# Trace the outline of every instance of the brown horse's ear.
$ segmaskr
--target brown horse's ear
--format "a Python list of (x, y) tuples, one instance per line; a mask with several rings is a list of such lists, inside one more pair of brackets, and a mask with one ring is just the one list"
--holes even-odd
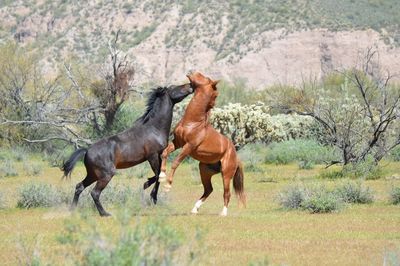
[(216, 81), (212, 81), (212, 86), (214, 90), (218, 90), (217, 89), (216, 85), (221, 81), (219, 80), (214, 80)]

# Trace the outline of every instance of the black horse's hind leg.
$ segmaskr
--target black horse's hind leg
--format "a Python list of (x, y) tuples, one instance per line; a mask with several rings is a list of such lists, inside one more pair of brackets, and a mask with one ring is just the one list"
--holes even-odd
[(111, 214), (105, 211), (100, 201), (100, 196), (102, 191), (107, 185), (111, 179), (112, 178), (107, 178), (109, 179), (104, 179), (98, 180), (94, 188), (91, 192), (91, 195), (98, 210), (100, 215), (103, 216), (110, 216)]
[(76, 188), (73, 201), (71, 206), (71, 210), (75, 209), (76, 205), (77, 206), (80, 194), (82, 193), (84, 189), (92, 184), (95, 180), (96, 179), (90, 176), (86, 176), (86, 178), (81, 182), (76, 185)]
[(158, 189), (160, 184), (159, 181), (158, 182), (161, 166), (161, 158), (160, 154), (153, 154), (148, 160), (153, 171), (155, 175), (155, 176), (149, 179), (145, 184), (150, 183), (150, 185), (155, 182), (157, 182), (156, 183), (152, 190), (150, 194), (152, 199), (155, 205), (157, 203), (157, 199)]

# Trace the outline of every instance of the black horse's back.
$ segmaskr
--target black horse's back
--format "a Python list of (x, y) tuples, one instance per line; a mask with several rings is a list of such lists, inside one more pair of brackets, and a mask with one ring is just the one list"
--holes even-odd
[(82, 148), (75, 151), (65, 163), (64, 161), (63, 167), (62, 165), (61, 169), (64, 173), (63, 178), (70, 178), (72, 170), (77, 162), (79, 160), (87, 153), (88, 149), (84, 148)]

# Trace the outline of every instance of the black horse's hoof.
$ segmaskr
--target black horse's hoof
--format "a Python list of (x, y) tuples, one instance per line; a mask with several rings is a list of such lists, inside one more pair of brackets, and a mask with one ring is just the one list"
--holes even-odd
[(149, 181), (146, 181), (143, 186), (143, 188), (144, 190), (148, 188), (149, 187), (150, 187)]
[(106, 212), (102, 213), (100, 213), (100, 216), (103, 217), (107, 217), (112, 216), (110, 213)]

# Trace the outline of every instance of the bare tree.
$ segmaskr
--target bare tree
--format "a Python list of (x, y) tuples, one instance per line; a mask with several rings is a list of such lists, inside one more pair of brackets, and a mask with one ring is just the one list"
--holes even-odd
[(382, 73), (379, 63), (379, 53), (368, 48), (360, 65), (349, 71), (342, 71), (338, 73), (344, 80), (340, 85), (333, 88), (327, 88), (320, 84), (305, 84), (298, 90), (285, 94), (285, 98), (280, 100), (278, 106), (288, 112), (295, 112), (302, 115), (313, 117), (321, 126), (324, 130), (324, 137), (327, 142), (339, 148), (342, 153), (342, 161), (332, 163), (339, 163), (348, 164), (363, 161), (370, 155), (378, 162), (395, 147), (400, 144), (400, 90), (399, 86), (391, 82), (393, 77), (390, 72)]
[(94, 94), (97, 98), (102, 108), (102, 113), (105, 119), (104, 127), (103, 128), (99, 125), (97, 116), (94, 112), (93, 116), (93, 120), (95, 128), (100, 134), (101, 129), (107, 132), (111, 129), (115, 119), (116, 114), (121, 105), (128, 99), (129, 92), (136, 91), (132, 87), (135, 72), (132, 63), (127, 59), (127, 55), (122, 55), (121, 51), (118, 50), (117, 45), (120, 32), (119, 29), (115, 35), (114, 40), (108, 42), (109, 59), (99, 72), (101, 77), (97, 80), (91, 83), (91, 88)]

